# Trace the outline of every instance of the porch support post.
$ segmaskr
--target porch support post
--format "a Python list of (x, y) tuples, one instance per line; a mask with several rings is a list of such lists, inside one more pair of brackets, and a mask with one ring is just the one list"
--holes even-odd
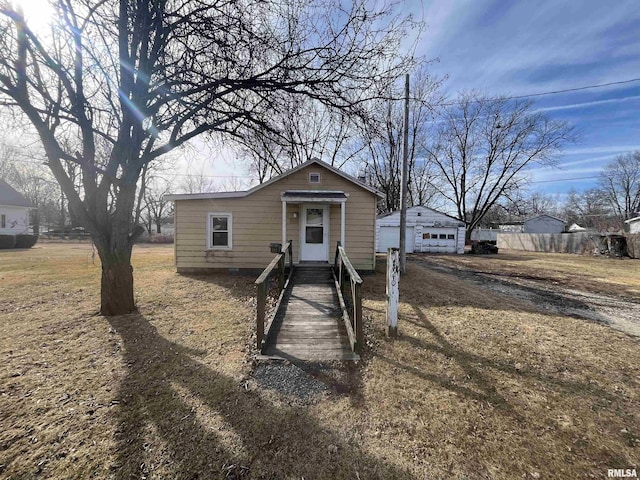
[(346, 232), (345, 234), (346, 220), (345, 201), (341, 201), (341, 244), (343, 248), (346, 248), (345, 244)]
[(287, 232), (287, 202), (283, 200), (282, 205), (282, 244), (283, 248), (286, 243), (287, 239), (286, 240)]

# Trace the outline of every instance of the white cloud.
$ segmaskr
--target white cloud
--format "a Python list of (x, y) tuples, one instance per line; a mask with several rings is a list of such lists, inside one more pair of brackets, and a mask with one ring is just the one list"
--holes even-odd
[(557, 106), (540, 108), (535, 110), (535, 112), (542, 112), (557, 111), (562, 110), (583, 108), (608, 104), (621, 103), (627, 102), (629, 101), (640, 100), (640, 94), (635, 96), (630, 96), (611, 99), (591, 101), (574, 103), (574, 104), (561, 105)]
[[(530, 93), (531, 87), (552, 89), (575, 86), (576, 78), (568, 78), (573, 65), (583, 85), (636, 77), (640, 66), (640, 43), (631, 36), (625, 37), (624, 26), (636, 19), (640, 20), (640, 12), (635, 1), (617, 1), (615, 7), (600, 1), (545, 0), (536, 2), (455, 2), (448, 0), (429, 1), (426, 11), (426, 21), (430, 24), (441, 22), (422, 42), (427, 56), (439, 56), (442, 61), (442, 72), (450, 74), (449, 89), (485, 88), (492, 93)], [(549, 67), (562, 68), (565, 74), (534, 79)]]
[(631, 152), (636, 150), (640, 150), (640, 145), (610, 145), (608, 146), (596, 147), (592, 147), (578, 148), (568, 149), (563, 152), (565, 156), (568, 155), (588, 155), (602, 153), (618, 153)]

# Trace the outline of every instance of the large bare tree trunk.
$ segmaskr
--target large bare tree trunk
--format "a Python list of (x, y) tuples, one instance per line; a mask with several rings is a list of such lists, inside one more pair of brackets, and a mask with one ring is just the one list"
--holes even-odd
[(471, 237), (473, 230), (468, 225), (465, 231), (465, 245), (470, 245), (471, 243)]
[(100, 313), (105, 316), (120, 315), (130, 313), (137, 311), (134, 299), (133, 286), (133, 268), (131, 264), (131, 249), (125, 249), (115, 253), (103, 251), (98, 246), (98, 251), (102, 264), (101, 291), (101, 306)]

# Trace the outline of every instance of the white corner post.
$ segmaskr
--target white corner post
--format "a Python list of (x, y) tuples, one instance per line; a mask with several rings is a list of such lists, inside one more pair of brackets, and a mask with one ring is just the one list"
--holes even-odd
[(387, 321), (387, 325), (386, 332), (388, 337), (397, 337), (398, 331), (398, 313), (399, 291), (400, 267), (399, 248), (388, 248), (387, 257), (386, 295), (387, 299), (386, 313)]
[(287, 232), (287, 202), (283, 200), (282, 205), (282, 246), (283, 248), (286, 243), (287, 239), (286, 240)]
[(345, 246), (346, 232), (345, 233), (346, 225), (346, 218), (345, 201), (341, 201), (341, 245), (343, 248), (347, 248)]

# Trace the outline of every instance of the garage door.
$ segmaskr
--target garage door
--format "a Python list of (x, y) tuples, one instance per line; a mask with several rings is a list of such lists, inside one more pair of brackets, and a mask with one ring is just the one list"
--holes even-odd
[(457, 229), (453, 228), (435, 228), (425, 227), (423, 231), (422, 248), (422, 252), (431, 253), (456, 253), (457, 249), (456, 239)]
[[(379, 238), (377, 252), (386, 253), (388, 248), (399, 248), (399, 236), (400, 228), (393, 226), (381, 226), (379, 232)], [(415, 236), (414, 235), (414, 227), (407, 227), (406, 232), (406, 252), (410, 253), (414, 251)]]

